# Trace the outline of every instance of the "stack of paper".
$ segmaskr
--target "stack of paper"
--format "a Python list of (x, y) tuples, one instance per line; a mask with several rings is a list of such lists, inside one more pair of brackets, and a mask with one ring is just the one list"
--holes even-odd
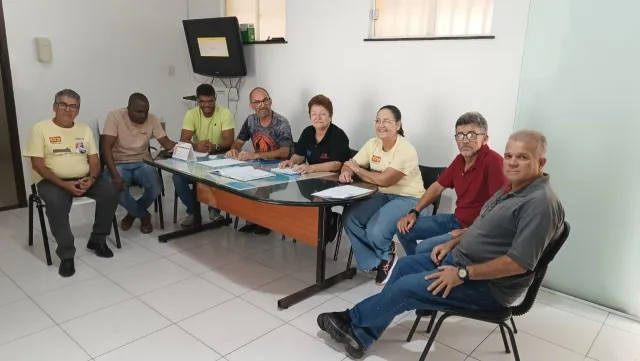
[(372, 192), (371, 190), (350, 185), (346, 185), (344, 186), (340, 186), (324, 190), (324, 191), (313, 193), (312, 195), (327, 199), (343, 199), (355, 197), (367, 194)]
[(250, 181), (254, 180), (267, 178), (276, 176), (275, 174), (254, 168), (250, 166), (240, 166), (236, 167), (231, 167), (220, 169), (215, 170), (211, 172), (225, 177), (241, 181)]
[(234, 159), (228, 158), (215, 158), (210, 160), (199, 162), (199, 164), (214, 168), (222, 167), (226, 167), (236, 165), (243, 164), (247, 162), (239, 161)]
[(291, 168), (273, 168), (272, 167), (271, 172), (280, 174), (292, 176), (296, 175), (300, 175), (299, 173), (295, 171)]

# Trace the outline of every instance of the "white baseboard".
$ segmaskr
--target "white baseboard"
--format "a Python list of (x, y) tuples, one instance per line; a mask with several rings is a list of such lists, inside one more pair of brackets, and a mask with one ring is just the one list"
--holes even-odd
[(574, 297), (570, 296), (554, 290), (548, 289), (544, 287), (540, 288), (545, 291), (573, 301), (587, 305), (591, 307), (599, 309), (637, 322), (640, 322), (640, 317), (638, 317), (631, 315), (618, 311), (596, 304)]

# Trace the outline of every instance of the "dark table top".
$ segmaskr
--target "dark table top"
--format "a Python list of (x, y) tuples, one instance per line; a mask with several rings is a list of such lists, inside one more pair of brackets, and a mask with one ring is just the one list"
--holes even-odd
[[(193, 181), (208, 185), (250, 199), (262, 202), (274, 204), (296, 206), (310, 206), (314, 207), (323, 206), (344, 205), (369, 198), (377, 192), (377, 186), (365, 182), (355, 181), (352, 185), (370, 190), (371, 192), (361, 196), (344, 199), (325, 199), (311, 195), (314, 193), (342, 185), (338, 180), (338, 174), (325, 172), (298, 176), (290, 176), (278, 174), (274, 177), (246, 182), (241, 182), (210, 173), (216, 169), (196, 162), (187, 162), (170, 158), (165, 160), (161, 154), (153, 161), (144, 161), (155, 167), (171, 173), (182, 175)], [(278, 161), (255, 161), (246, 163), (258, 169), (267, 170), (277, 167)]]

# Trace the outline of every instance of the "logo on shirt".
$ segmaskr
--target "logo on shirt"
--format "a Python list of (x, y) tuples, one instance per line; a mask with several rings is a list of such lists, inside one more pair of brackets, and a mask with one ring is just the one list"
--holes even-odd
[(55, 136), (57, 137), (49, 137), (49, 142), (52, 144), (58, 144), (62, 142), (62, 140), (60, 136)]
[(307, 150), (306, 152), (306, 156), (309, 157), (311, 156), (312, 151), (311, 150)]
[(373, 155), (371, 159), (372, 163), (376, 163), (377, 164), (381, 162), (381, 157)]
[(255, 152), (267, 152), (277, 150), (278, 146), (274, 140), (269, 134), (265, 133), (255, 133), (252, 137), (252, 141), (254, 148)]
[(81, 154), (85, 154), (87, 151), (87, 150), (83, 141), (80, 141), (75, 143), (75, 148), (77, 152)]
[(327, 153), (322, 153), (320, 157), (320, 159), (329, 159), (329, 157)]

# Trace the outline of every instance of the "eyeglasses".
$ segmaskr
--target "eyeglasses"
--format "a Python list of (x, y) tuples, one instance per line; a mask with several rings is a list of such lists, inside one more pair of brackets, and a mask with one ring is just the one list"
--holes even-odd
[(454, 135), (456, 141), (463, 141), (465, 138), (471, 141), (476, 140), (478, 136), (481, 136), (486, 134), (484, 133), (480, 133), (470, 132), (468, 133), (458, 133)]
[(79, 109), (79, 105), (77, 104), (68, 104), (64, 102), (59, 102), (54, 104), (60, 109), (65, 111), (68, 110), (75, 111)]
[(318, 117), (322, 117), (325, 118), (329, 116), (329, 113), (327, 112), (323, 112), (319, 113), (311, 113), (310, 116), (312, 118)]
[(381, 124), (385, 126), (389, 126), (394, 125), (396, 121), (395, 120), (383, 119), (385, 120), (375, 119), (374, 122), (377, 125), (381, 125)]
[(250, 102), (255, 106), (258, 106), (263, 105), (261, 104), (267, 105), (271, 104), (272, 100), (271, 98), (265, 98), (262, 100), (258, 100)]
[(209, 100), (198, 100), (198, 104), (201, 105), (213, 105), (215, 102), (215, 100), (213, 99)]

